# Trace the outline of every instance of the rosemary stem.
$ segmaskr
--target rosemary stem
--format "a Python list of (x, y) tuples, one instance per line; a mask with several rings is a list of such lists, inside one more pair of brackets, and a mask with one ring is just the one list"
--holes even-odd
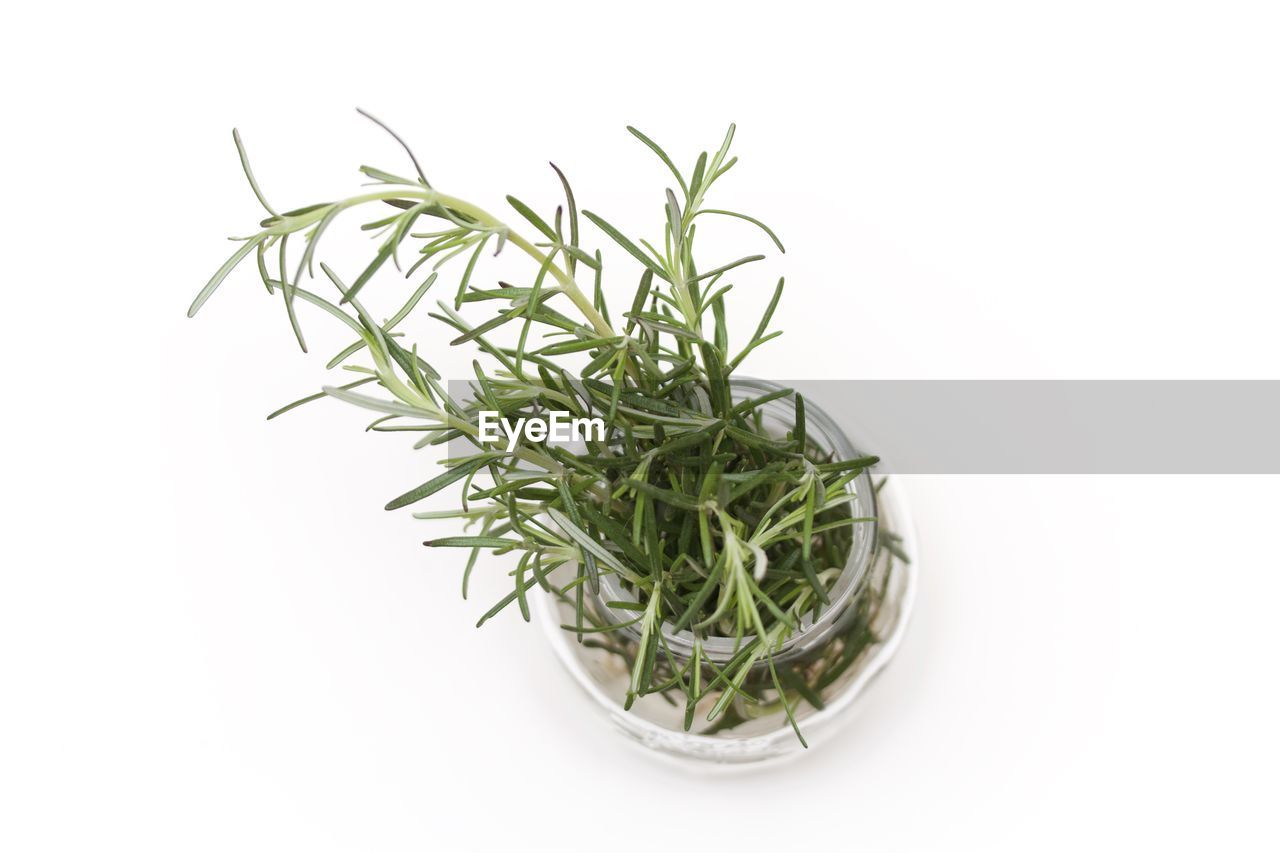
[[(503, 222), (482, 208), (464, 200), (429, 189), (398, 188), (367, 193), (349, 198), (339, 203), (341, 208), (348, 208), (375, 201), (410, 198), (431, 202), (466, 215), (485, 227), (504, 232), (508, 240), (540, 264), (547, 264), (547, 256), (526, 239), (513, 231)], [(556, 263), (549, 263), (549, 270), (559, 283), (562, 290), (579, 309), (598, 334), (607, 338), (615, 337), (615, 332), (574, 280)], [(267, 233), (289, 233), (323, 218), (326, 209), (318, 209), (307, 214), (301, 223), (295, 220), (303, 217), (282, 217), (282, 222), (267, 229)]]
[[(615, 333), (610, 325), (596, 309), (591, 300), (580, 289), (573, 278), (562, 269), (558, 263), (551, 263), (548, 269), (561, 285), (561, 289), (579, 309), (600, 336), (607, 338), (615, 337)], [(546, 256), (535, 246), (519, 235), (508, 231), (508, 239), (541, 265), (547, 262)]]

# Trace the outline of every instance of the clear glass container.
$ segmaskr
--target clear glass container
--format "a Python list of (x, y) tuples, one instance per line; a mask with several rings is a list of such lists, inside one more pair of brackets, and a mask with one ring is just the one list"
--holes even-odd
[[(852, 516), (875, 518), (875, 523), (853, 525), (847, 561), (830, 592), (830, 602), (816, 618), (809, 616), (773, 656), (774, 665), (783, 673), (789, 706), (811, 748), (851, 717), (854, 704), (895, 652), (912, 607), (917, 566), (914, 536), (901, 490), (890, 480), (875, 481), (866, 470), (850, 483)], [(579, 643), (577, 635), (559, 626), (573, 622), (573, 607), (552, 595), (537, 596), (542, 612), (539, 618), (559, 659), (594, 707), (629, 739), (667, 757), (740, 765), (797, 754), (804, 750), (771, 687), (762, 694), (775, 700), (753, 704), (734, 699), (732, 713), (711, 724), (705, 718), (719, 697), (718, 690), (698, 703), (692, 727), (686, 732), (683, 702), (673, 703), (659, 693), (639, 697), (629, 710), (623, 710), (631, 671), (625, 658), (594, 643)], [(817, 449), (848, 460), (865, 454), (822, 410), (806, 399), (806, 433)], [(772, 434), (782, 435), (794, 425), (794, 402), (780, 398), (763, 406), (763, 427)], [(702, 640), (704, 657), (716, 663), (727, 662), (737, 648), (734, 638), (708, 637)], [(673, 656), (686, 662), (692, 655), (694, 638), (687, 629), (676, 633), (666, 624), (662, 631)], [(734, 380), (732, 393), (737, 401), (777, 390), (779, 386), (757, 380)], [(615, 578), (602, 577), (601, 598), (612, 602), (634, 598)], [(635, 641), (634, 629), (622, 628), (612, 633), (622, 644)], [(593, 602), (601, 619), (618, 620), (614, 610)], [(766, 662), (755, 664), (768, 677)]]

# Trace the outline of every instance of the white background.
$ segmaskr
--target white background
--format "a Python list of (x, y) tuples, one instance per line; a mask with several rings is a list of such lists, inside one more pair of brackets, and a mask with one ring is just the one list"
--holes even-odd
[[(345, 341), (308, 313), (313, 355), (296, 352), (282, 310), (244, 270), (191, 322), (187, 302), (261, 213), (240, 176), (229, 129), (241, 127), (268, 197), (285, 209), (354, 190), (361, 162), (407, 170), (394, 144), (351, 109), (366, 106), (410, 139), (435, 184), (500, 211), (507, 191), (548, 210), (557, 200), (548, 158), (567, 169), (583, 201), (634, 233), (658, 234), (664, 169), (622, 129), (636, 123), (687, 165), (736, 120), (741, 164), (725, 180), (720, 203), (761, 215), (784, 237), (789, 253), (740, 278), (731, 313), (745, 335), (779, 273), (790, 283), (777, 323), (788, 334), (759, 352), (752, 373), (779, 378), (1276, 378), (1280, 373), (1280, 25), (1271, 3), (669, 4), (270, 4), (76, 4), (9, 9), (4, 30), (4, 527), (0, 614), (0, 848), (7, 850), (634, 850), (661, 847), (794, 850), (1275, 849), (1280, 571), (1275, 535), (1280, 503), (1274, 478), (915, 478), (908, 483), (924, 553), (919, 609), (905, 644), (852, 727), (797, 763), (772, 771), (709, 777), (655, 763), (589, 716), (534, 627), (510, 613), (477, 631), (471, 625), (507, 583), (496, 567), (479, 571), (471, 601), (459, 600), (460, 566), (420, 547), (429, 526), (380, 506), (432, 470), (398, 438), (363, 434), (364, 416), (327, 401), (267, 424), (264, 413), (320, 386), (323, 361)], [(426, 322), (415, 326), (450, 370), (467, 365)], [(718, 239), (753, 252), (762, 242), (751, 229), (724, 222)], [(406, 285), (378, 282), (393, 306)]]

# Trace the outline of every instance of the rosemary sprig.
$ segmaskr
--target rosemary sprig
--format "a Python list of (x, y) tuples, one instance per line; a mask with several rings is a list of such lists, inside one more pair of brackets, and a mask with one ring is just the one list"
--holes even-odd
[[(716, 696), (708, 717), (720, 728), (740, 719), (743, 705), (778, 704), (793, 726), (795, 701), (821, 702), (810, 676), (773, 660), (804, 619), (821, 611), (848, 556), (853, 526), (871, 521), (850, 514), (851, 482), (876, 459), (828, 459), (807, 438), (803, 400), (794, 398), (795, 426), (787, 435), (769, 435), (763, 427), (762, 408), (790, 396), (789, 390), (735, 402), (731, 388), (734, 374), (755, 347), (782, 334), (768, 329), (784, 289), (781, 278), (748, 343), (732, 353), (727, 318), (728, 277), (765, 258), (754, 253), (699, 266), (694, 252), (699, 216), (735, 218), (755, 226), (782, 252), (778, 235), (754, 216), (704, 205), (711, 188), (735, 166), (732, 125), (717, 150), (700, 154), (687, 176), (655, 141), (628, 127), (669, 169), (677, 187), (666, 190), (658, 240), (631, 239), (596, 212), (581, 209), (564, 171), (552, 165), (566, 202), (547, 217), (510, 195), (511, 222), (432, 185), (406, 144), (416, 179), (362, 166), (374, 187), (349, 197), (276, 212), (255, 179), (238, 132), (233, 137), (247, 180), (267, 215), (197, 295), (188, 313), (193, 317), (235, 268), (252, 254), (267, 292), (280, 290), (295, 337), (306, 350), (297, 304), (305, 302), (347, 326), (355, 339), (326, 365), (364, 374), (354, 382), (334, 383), (271, 414), (272, 418), (326, 395), (379, 414), (370, 430), (423, 432), (417, 448), (458, 439), (471, 449), (385, 505), (388, 510), (411, 506), (444, 489), (462, 485), (458, 509), (415, 514), (422, 519), (460, 519), (477, 533), (428, 539), (427, 547), (468, 549), (463, 590), (480, 551), (513, 555), (513, 590), (480, 618), (481, 624), (514, 603), (528, 620), (527, 594), (538, 585), (572, 603), (577, 639), (623, 656), (631, 670), (626, 706), (650, 693), (683, 695), (687, 728), (701, 700)], [(461, 267), (452, 301), (437, 301), (432, 317), (451, 330), (452, 344), (480, 350), (470, 396), (456, 397), (400, 329), (450, 262)], [(576, 453), (519, 435), (510, 452), (483, 439), (478, 420), (482, 409), (499, 410), (505, 418), (540, 418), (549, 408), (604, 418), (606, 430)], [(377, 245), (368, 263), (348, 279), (315, 259), (323, 236), (347, 212), (365, 212)], [(637, 281), (627, 311), (611, 313), (605, 297), (603, 253), (583, 246), (583, 218), (636, 262), (627, 275)], [(395, 315), (379, 323), (360, 298), (389, 263), (409, 278), (424, 277)], [(487, 246), (499, 253), (509, 244), (530, 259), (526, 282), (486, 282), (481, 259)], [(702, 649), (710, 637), (734, 638), (733, 659), (718, 665)], [(692, 631), (694, 655), (673, 653), (667, 632)], [(474, 320), (463, 317), (463, 307), (483, 310)], [(567, 566), (570, 580), (552, 583)]]

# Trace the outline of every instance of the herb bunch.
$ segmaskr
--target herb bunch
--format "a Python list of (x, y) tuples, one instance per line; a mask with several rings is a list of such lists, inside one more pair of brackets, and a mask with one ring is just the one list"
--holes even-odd
[[(754, 254), (701, 267), (694, 258), (699, 226), (715, 217), (745, 220), (782, 252), (782, 243), (770, 228), (752, 216), (707, 205), (708, 192), (736, 165), (731, 125), (718, 149), (702, 153), (686, 175), (651, 138), (628, 128), (669, 170), (675, 186), (666, 190), (659, 240), (632, 240), (596, 213), (580, 208), (566, 175), (552, 164), (565, 200), (548, 218), (508, 195), (514, 218), (504, 219), (433, 186), (406, 145), (414, 174), (408, 178), (364, 165), (373, 186), (348, 198), (276, 212), (255, 179), (238, 133), (233, 135), (249, 185), (268, 215), (202, 289), (188, 311), (193, 317), (233, 269), (252, 256), (265, 291), (279, 300), (300, 347), (307, 350), (297, 307), (304, 302), (347, 326), (354, 340), (326, 363), (357, 378), (332, 384), (269, 415), (271, 419), (309, 401), (331, 397), (378, 413), (369, 430), (421, 433), (414, 447), (466, 447), (443, 461), (443, 470), (386, 503), (389, 510), (408, 507), (449, 486), (461, 490), (455, 509), (414, 513), (416, 518), (462, 520), (465, 532), (427, 540), (426, 546), (467, 551), (462, 594), (481, 551), (512, 557), (512, 588), (477, 624), (513, 605), (529, 620), (529, 596), (536, 586), (567, 601), (575, 618), (563, 627), (583, 641), (622, 656), (631, 670), (626, 706), (648, 693), (683, 697), (687, 730), (701, 701), (716, 697), (706, 717), (723, 728), (739, 718), (730, 704), (763, 701), (750, 687), (763, 682), (794, 727), (794, 701), (816, 701), (800, 670), (778, 671), (773, 658), (804, 621), (822, 611), (849, 555), (852, 527), (875, 519), (852, 517), (853, 482), (876, 458), (833, 459), (807, 437), (804, 400), (786, 388), (737, 400), (732, 379), (752, 350), (782, 333), (769, 328), (785, 286), (781, 278), (746, 344), (732, 348), (725, 309), (733, 274), (765, 256)], [(436, 301), (431, 317), (450, 330), (450, 345), (471, 345), (479, 351), (467, 393), (455, 393), (400, 328), (449, 267), (458, 272), (449, 298)], [(605, 434), (575, 451), (520, 435), (511, 451), (482, 439), (477, 419), (484, 409), (509, 418), (544, 418), (550, 409), (605, 420)], [(345, 211), (366, 211), (364, 229), (377, 240), (371, 261), (347, 278), (315, 257), (323, 236)], [(587, 222), (635, 261), (616, 273), (636, 283), (625, 311), (611, 311), (604, 294), (604, 256), (583, 244)], [(395, 314), (378, 321), (360, 298), (372, 280), (391, 266), (416, 284)], [(485, 281), (483, 258), (513, 248), (529, 258), (527, 281)], [(794, 427), (782, 435), (769, 434), (761, 415), (765, 406), (793, 399)], [(701, 649), (706, 637), (733, 637), (735, 654), (718, 664)], [(675, 654), (667, 637), (685, 629), (693, 635), (693, 654)]]

